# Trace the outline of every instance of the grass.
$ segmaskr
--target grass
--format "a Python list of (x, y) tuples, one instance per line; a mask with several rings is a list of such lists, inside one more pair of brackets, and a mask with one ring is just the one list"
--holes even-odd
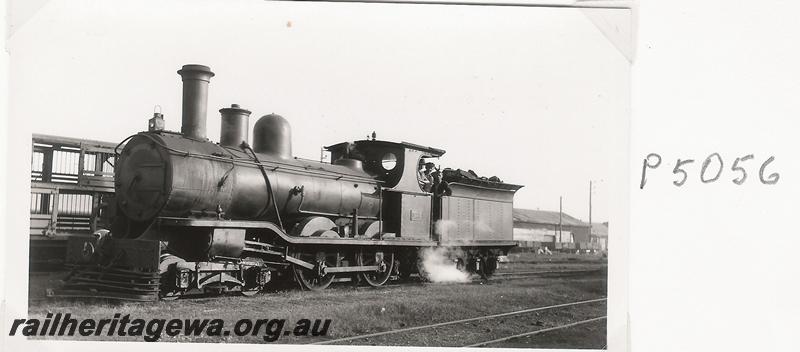
[(539, 334), (510, 340), (493, 344), (487, 347), (508, 348), (535, 348), (564, 349), (577, 348), (574, 346), (581, 346), (578, 348), (605, 349), (606, 345), (606, 320), (601, 320), (564, 329), (546, 332)]

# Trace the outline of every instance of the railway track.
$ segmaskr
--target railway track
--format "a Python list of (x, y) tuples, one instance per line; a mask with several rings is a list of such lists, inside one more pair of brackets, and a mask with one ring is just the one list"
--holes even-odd
[[(525, 309), (502, 313), (486, 315), (475, 317), (431, 324), (411, 327), (353, 336), (321, 341), (311, 343), (320, 345), (327, 344), (335, 344), (360, 340), (377, 337), (430, 329), (467, 323), (520, 315), (536, 312), (596, 303), (600, 302), (604, 302), (608, 299), (604, 297), (595, 299), (578, 301)], [(567, 328), (600, 320), (605, 319), (607, 316), (601, 316), (551, 327), (539, 329), (495, 339), (487, 340), (462, 346), (463, 347), (475, 347), (484, 346), (517, 338), (529, 336), (551, 331)]]
[(551, 331), (559, 330), (593, 322), (602, 320), (607, 319), (607, 315), (583, 320), (576, 322), (570, 323), (548, 328), (540, 329), (496, 339), (481, 342), (467, 345), (461, 347), (481, 347), (496, 343), (503, 342), (519, 338), (531, 336)]
[(607, 269), (604, 267), (602, 268), (581, 269), (571, 270), (553, 270), (531, 271), (519, 271), (499, 272), (494, 274), (492, 278), (526, 277), (529, 276), (565, 276), (585, 274), (597, 273), (601, 272)]
[[(517, 271), (497, 272), (488, 280), (517, 280), (532, 277), (551, 277), (574, 276), (599, 273), (606, 269), (604, 268), (598, 268), (574, 270), (551, 270), (529, 271)], [(381, 287), (381, 289), (398, 288), (413, 286), (423, 286), (432, 283), (421, 280), (418, 276), (414, 276), (404, 280), (398, 280), (390, 281)], [(264, 291), (264, 294), (269, 294), (278, 291), (289, 289), (297, 288), (297, 284), (291, 283), (268, 289)], [(477, 276), (473, 276), (470, 281), (463, 284), (473, 284), (485, 282)], [(30, 273), (35, 277), (44, 277), (53, 274), (49, 273), (37, 273)], [(352, 286), (344, 285), (332, 286), (332, 289), (348, 289)], [(377, 288), (366, 286), (360, 286), (356, 289), (363, 290), (373, 290)], [(348, 278), (336, 280), (341, 283), (353, 282)], [(43, 297), (41, 298), (32, 298), (32, 301), (40, 301), (48, 299)], [(451, 284), (460, 284), (455, 282)]]

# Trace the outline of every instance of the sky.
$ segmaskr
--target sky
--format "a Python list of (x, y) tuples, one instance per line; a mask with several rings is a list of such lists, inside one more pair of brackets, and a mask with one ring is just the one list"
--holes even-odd
[(236, 103), (253, 112), (250, 127), (261, 116), (272, 113), (283, 115), (292, 125), (294, 156), (318, 160), (321, 146), (361, 139), (375, 131), (379, 139), (410, 142), (447, 150), (438, 163), (443, 167), (471, 169), (483, 176), (498, 176), (504, 181), (524, 185), (515, 198), (515, 207), (558, 211), (560, 196), (566, 213), (584, 220), (588, 218), (589, 181), (594, 179), (592, 220), (609, 222), (612, 176), (628, 165), (611, 162), (613, 154), (625, 152), (629, 121), (630, 87), (630, 63), (581, 10), (573, 9), (243, 1), (49, 1), (15, 27), (6, 48), (10, 53), (10, 128), (21, 133), (38, 133), (117, 142), (145, 128), (157, 104), (162, 108), (168, 130), (180, 130), (181, 81), (176, 72), (184, 64), (204, 64), (216, 73), (210, 84), (207, 130), (210, 140), (219, 140), (219, 109)]

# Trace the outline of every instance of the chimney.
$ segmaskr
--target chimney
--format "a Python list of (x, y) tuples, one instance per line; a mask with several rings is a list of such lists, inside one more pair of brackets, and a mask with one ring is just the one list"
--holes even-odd
[(207, 101), (208, 95), (208, 86), (210, 79), (214, 74), (208, 66), (190, 64), (192, 65), (185, 65), (177, 73), (181, 75), (183, 83), (182, 120), (181, 132), (184, 136), (197, 139), (207, 139), (206, 134)]
[(220, 145), (238, 148), (243, 141), (248, 143), (249, 127), (249, 116), (251, 112), (245, 109), (240, 108), (239, 104), (232, 104), (230, 108), (224, 108), (219, 110), (221, 116)]

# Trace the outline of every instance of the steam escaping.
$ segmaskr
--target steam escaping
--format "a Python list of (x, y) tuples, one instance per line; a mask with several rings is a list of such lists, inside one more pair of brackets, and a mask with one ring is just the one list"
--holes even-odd
[(458, 229), (458, 223), (452, 220), (437, 220), (434, 224), (434, 232), (441, 238), (457, 231)]
[(460, 250), (456, 250), (445, 247), (427, 248), (421, 251), (422, 261), (423, 267), (426, 272), (428, 279), (432, 282), (440, 283), (447, 282), (469, 282), (469, 273), (459, 270), (456, 266), (456, 262), (452, 258), (465, 257), (459, 254)]

